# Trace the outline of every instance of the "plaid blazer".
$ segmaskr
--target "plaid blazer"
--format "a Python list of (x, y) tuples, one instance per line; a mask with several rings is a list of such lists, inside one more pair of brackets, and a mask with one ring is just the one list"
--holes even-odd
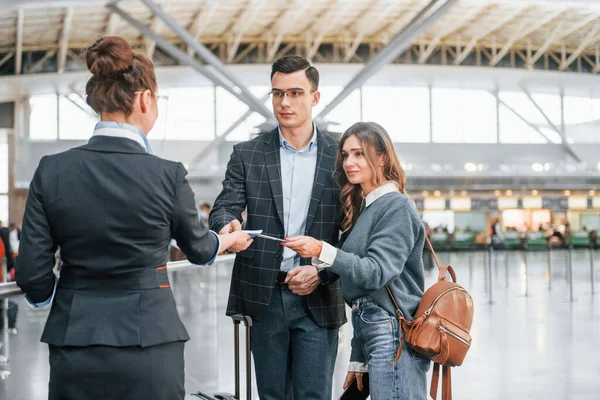
[[(218, 232), (225, 225), (234, 219), (242, 220), (241, 213), (247, 206), (247, 218), (245, 229), (262, 231), (266, 234), (278, 237), (284, 237), (282, 186), (279, 133), (276, 129), (251, 140), (234, 145), (223, 183), (223, 189), (217, 198), (209, 218), (211, 229)], [(253, 244), (246, 250), (237, 255), (234, 264), (227, 311), (227, 315), (241, 313), (260, 320), (269, 303), (283, 257), (283, 247), (275, 241), (255, 238)], [(317, 157), (315, 175), (306, 223), (305, 234), (334, 245), (338, 242), (342, 213), (339, 189), (333, 178), (337, 148), (336, 140), (317, 130)], [(346, 322), (344, 304), (338, 279), (330, 279), (331, 284), (319, 286), (308, 298), (308, 307), (316, 323), (321, 327), (338, 328)], [(312, 260), (303, 258), (300, 265), (309, 265)]]

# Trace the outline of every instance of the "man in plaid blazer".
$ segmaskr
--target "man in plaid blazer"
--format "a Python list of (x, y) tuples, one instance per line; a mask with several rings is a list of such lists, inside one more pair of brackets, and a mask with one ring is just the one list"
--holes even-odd
[[(338, 241), (342, 211), (339, 189), (333, 178), (338, 142), (316, 129), (312, 122), (312, 108), (317, 105), (320, 97), (318, 90), (319, 74), (304, 57), (288, 56), (274, 62), (271, 75), (273, 109), (280, 126), (252, 140), (235, 145), (227, 169), (222, 191), (216, 200), (209, 221), (212, 229), (223, 233), (241, 229), (241, 213), (247, 208), (246, 230), (262, 230), (263, 234), (279, 238), (286, 236), (308, 235), (335, 245)], [(277, 241), (257, 237), (248, 249), (239, 253), (235, 260), (227, 310), (228, 315), (239, 313), (251, 316), (255, 321), (252, 331), (252, 349), (255, 362), (258, 391), (261, 400), (284, 400), (331, 399), (333, 374), (338, 345), (338, 328), (346, 322), (344, 303), (337, 277), (318, 272), (309, 259), (303, 259), (290, 249), (286, 249)], [(301, 271), (285, 284), (287, 272), (297, 268)]]

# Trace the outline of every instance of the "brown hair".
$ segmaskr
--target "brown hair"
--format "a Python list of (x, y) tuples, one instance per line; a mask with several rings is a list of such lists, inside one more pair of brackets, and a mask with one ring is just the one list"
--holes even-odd
[(88, 69), (93, 75), (86, 84), (86, 102), (97, 113), (107, 112), (105, 113), (122, 112), (127, 116), (133, 112), (133, 103), (136, 91), (148, 89), (154, 92), (158, 89), (153, 62), (142, 53), (133, 51), (130, 45), (124, 38), (116, 36), (108, 36), (99, 39), (86, 50), (85, 56)]
[[(342, 152), (345, 141), (352, 136), (356, 136), (361, 143), (366, 158), (374, 172), (377, 185), (381, 185), (385, 181), (392, 181), (396, 183), (400, 191), (405, 194), (406, 175), (397, 156), (390, 136), (382, 126), (373, 122), (358, 122), (347, 129), (339, 141), (335, 172), (336, 180), (341, 189), (341, 198), (344, 214), (341, 230), (346, 231), (354, 225), (360, 211), (363, 195), (361, 186), (352, 184), (348, 180), (343, 165)], [(383, 174), (381, 174), (380, 169), (375, 166), (374, 155), (384, 155), (384, 160)]]
[(307, 77), (312, 86), (312, 90), (318, 90), (319, 82), (319, 74), (316, 68), (310, 65), (310, 62), (306, 59), (300, 56), (290, 55), (292, 56), (285, 56), (277, 60), (272, 64), (271, 79), (278, 72), (288, 74), (303, 70), (304, 70)]

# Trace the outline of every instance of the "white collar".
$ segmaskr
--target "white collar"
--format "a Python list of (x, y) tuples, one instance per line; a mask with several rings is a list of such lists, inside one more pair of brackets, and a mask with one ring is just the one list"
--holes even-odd
[(379, 198), (388, 193), (395, 192), (399, 192), (398, 187), (396, 183), (392, 181), (387, 181), (387, 182), (370, 192), (365, 198), (365, 208), (370, 205)]
[(148, 152), (146, 144), (140, 135), (126, 129), (118, 128), (99, 128), (94, 130), (93, 136), (100, 136), (117, 137), (124, 138), (132, 140), (136, 142), (141, 146), (144, 151)]

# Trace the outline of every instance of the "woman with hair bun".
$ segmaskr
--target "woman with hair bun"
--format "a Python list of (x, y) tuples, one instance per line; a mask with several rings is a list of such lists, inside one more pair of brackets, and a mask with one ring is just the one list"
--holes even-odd
[[(181, 163), (164, 160), (153, 155), (147, 136), (157, 120), (158, 89), (153, 64), (144, 54), (133, 51), (129, 43), (121, 37), (104, 37), (95, 42), (86, 52), (87, 65), (92, 75), (86, 86), (87, 102), (101, 117), (88, 144), (55, 155), (43, 157), (31, 181), (25, 210), (16, 279), (33, 308), (52, 305), (41, 340), (49, 345), (50, 378), (49, 400), (134, 399), (171, 400), (184, 398), (184, 343), (190, 338), (178, 315), (166, 270), (169, 244), (172, 238), (192, 263), (210, 265), (218, 254), (233, 246), (244, 249), (253, 241), (242, 231), (218, 236), (199, 220), (192, 191), (186, 179), (187, 172)], [(58, 280), (53, 273), (54, 254), (58, 247), (63, 263)]]

